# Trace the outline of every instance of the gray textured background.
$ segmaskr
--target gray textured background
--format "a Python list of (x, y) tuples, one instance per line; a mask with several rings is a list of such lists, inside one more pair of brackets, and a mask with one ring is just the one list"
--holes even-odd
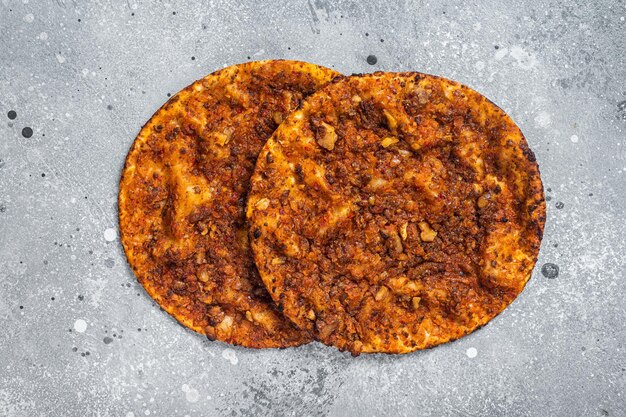
[[(624, 1), (581, 2), (498, 0), (456, 6), (418, 1), (263, 2), (256, 0), (211, 1), (203, 6), (143, 0), (85, 2), (76, 0), (0, 1), (0, 346), (0, 416), (49, 416), (306, 415), (407, 415), (626, 416), (625, 216), (626, 206), (626, 6)], [(477, 89), (508, 111), (524, 132), (539, 162), (548, 198), (548, 218), (540, 258), (531, 282), (510, 308), (484, 328), (458, 342), (404, 356), (364, 355), (356, 359), (316, 343), (296, 349), (255, 351), (208, 341), (180, 326), (156, 306), (135, 281), (115, 235), (118, 180), (126, 152), (142, 124), (171, 94), (217, 68), (251, 59), (290, 58), (312, 61), (346, 73), (379, 70), (418, 70), (450, 77)], [(559, 265), (559, 276), (549, 280), (540, 271), (545, 262)], [(24, 126), (34, 129), (30, 139), (21, 134)], [(367, 63), (369, 54), (378, 57), (375, 66)]]

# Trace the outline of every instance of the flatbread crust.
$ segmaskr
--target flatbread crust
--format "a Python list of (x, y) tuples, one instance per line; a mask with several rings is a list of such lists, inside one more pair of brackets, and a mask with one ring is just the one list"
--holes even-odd
[(338, 78), (311, 96), (280, 126), (262, 150), (252, 179), (247, 212), (255, 261), (266, 286), (285, 315), (322, 342), (356, 354), (363, 352), (403, 353), (428, 348), (461, 337), (484, 325), (510, 304), (526, 285), (536, 261), (545, 222), (545, 202), (537, 163), (519, 128), (502, 110), (472, 89), (444, 78), (417, 73), (376, 73)]
[(249, 246), (245, 221), (245, 202), (249, 181), (259, 151), (284, 117), (299, 106), (301, 100), (339, 74), (334, 71), (308, 63), (278, 60), (246, 63), (222, 69), (192, 84), (170, 99), (144, 126), (129, 151), (121, 178), (119, 197), (119, 218), (122, 242), (129, 262), (139, 281), (154, 300), (182, 324), (213, 339), (254, 348), (295, 346), (310, 341), (310, 334), (300, 331), (277, 311), (256, 271)]

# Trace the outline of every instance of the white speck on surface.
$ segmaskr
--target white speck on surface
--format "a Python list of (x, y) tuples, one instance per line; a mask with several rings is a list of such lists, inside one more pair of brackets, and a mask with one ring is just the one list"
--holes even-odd
[(225, 348), (222, 353), (222, 357), (227, 360), (229, 360), (232, 365), (236, 365), (238, 363), (238, 359), (234, 350), (229, 348)]
[(117, 237), (117, 233), (115, 229), (113, 228), (107, 228), (104, 232), (104, 237), (106, 241), (111, 242), (115, 241)]
[(551, 118), (550, 114), (544, 111), (540, 111), (534, 120), (537, 126), (544, 128), (548, 127), (551, 123)]
[(481, 70), (483, 70), (485, 67), (485, 63), (482, 61), (477, 61), (475, 64), (476, 69)]
[(573, 143), (577, 143), (579, 141), (579, 137), (576, 135), (572, 135), (570, 139)]
[(85, 320), (81, 319), (77, 319), (74, 324), (74, 330), (80, 333), (84, 333), (86, 331), (87, 327), (87, 323)]
[(524, 69), (530, 69), (537, 65), (538, 62), (535, 56), (519, 46), (513, 46), (510, 52), (510, 56), (516, 60), (518, 65)]
[(471, 347), (467, 349), (466, 354), (469, 358), (474, 358), (476, 357), (478, 353), (476, 348), (472, 347)]
[(55, 54), (57, 61), (61, 64), (62, 64), (66, 62), (66, 58), (59, 53), (57, 53)]
[(475, 23), (474, 23), (473, 27), (474, 31), (478, 32), (479, 31), (482, 29), (482, 24), (479, 22)]
[(23, 21), (28, 23), (32, 23), (34, 20), (34, 15), (32, 13), (28, 13), (23, 17)]
[(126, 415), (126, 417), (135, 417), (135, 416), (133, 412), (128, 412)]
[(193, 403), (198, 402), (199, 398), (200, 398), (199, 393), (195, 388), (190, 387), (186, 384), (183, 384), (181, 388), (184, 393), (185, 391), (185, 396), (187, 401)]
[(41, 41), (46, 41), (48, 38), (48, 34), (46, 32), (42, 32), (38, 35), (38, 39), (43, 40)]
[(496, 60), (500, 60), (504, 58), (508, 53), (508, 48), (499, 48), (501, 49), (497, 50), (494, 56), (494, 57)]
[(150, 415), (150, 410), (148, 409), (146, 409), (144, 413), (146, 415)]

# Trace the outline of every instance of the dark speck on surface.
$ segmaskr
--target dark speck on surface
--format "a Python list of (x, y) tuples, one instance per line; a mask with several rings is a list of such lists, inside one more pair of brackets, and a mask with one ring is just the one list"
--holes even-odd
[(12, 110), (10, 110), (7, 114), (8, 118), (11, 120), (12, 120), (16, 119), (17, 115), (16, 111)]
[(618, 110), (620, 112), (621, 116), (622, 119), (626, 120), (626, 100), (625, 100), (623, 101), (622, 101), (617, 104)]
[(113, 107), (110, 103), (108, 106), (107, 104), (107, 109), (110, 110), (114, 109), (113, 108)]
[(108, 336), (107, 336), (103, 338), (103, 342), (108, 345), (109, 344), (113, 342), (113, 338), (112, 338)]
[(79, 301), (83, 301), (84, 300), (84, 296), (82, 295), (78, 295), (78, 297), (77, 297)]
[(105, 266), (109, 268), (114, 268), (112, 267), (116, 264), (115, 263), (114, 259), (110, 258), (106, 258), (104, 262)]
[(563, 209), (564, 207), (564, 203), (562, 202), (557, 202), (555, 205), (556, 208), (559, 209)]
[(22, 136), (26, 138), (31, 138), (33, 135), (33, 131), (31, 127), (24, 127), (22, 130)]
[(366, 59), (367, 63), (371, 65), (375, 65), (377, 62), (377, 57), (374, 55), (369, 55)]
[(552, 199), (552, 197), (550, 196), (546, 196), (545, 199), (547, 201), (551, 201)]
[(547, 278), (552, 279), (557, 278), (559, 273), (559, 267), (555, 264), (551, 263), (547, 263), (542, 266), (541, 271), (543, 275)]

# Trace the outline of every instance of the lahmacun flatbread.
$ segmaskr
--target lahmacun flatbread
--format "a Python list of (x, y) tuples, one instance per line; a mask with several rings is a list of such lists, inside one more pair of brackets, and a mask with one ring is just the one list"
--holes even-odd
[(277, 311), (259, 277), (253, 262), (245, 219), (245, 201), (250, 177), (260, 149), (284, 117), (299, 106), (301, 100), (339, 74), (334, 71), (308, 63), (278, 60), (246, 63), (222, 69), (192, 84), (170, 99), (141, 130), (128, 154), (120, 183), (119, 212), (121, 239), (129, 262), (136, 276), (151, 297), (182, 324), (213, 339), (254, 348), (295, 346), (310, 341), (310, 334), (299, 330)]
[(538, 255), (545, 219), (545, 203), (538, 165), (519, 128), (502, 110), (474, 90), (444, 78), (417, 73), (376, 73), (339, 78), (309, 97), (281, 125), (262, 149), (251, 183), (247, 214), (250, 224), (250, 238), (257, 266), (268, 291), (288, 318), (322, 342), (356, 354), (363, 352), (403, 353), (430, 347), (464, 336), (491, 320), (513, 301), (528, 281)]

